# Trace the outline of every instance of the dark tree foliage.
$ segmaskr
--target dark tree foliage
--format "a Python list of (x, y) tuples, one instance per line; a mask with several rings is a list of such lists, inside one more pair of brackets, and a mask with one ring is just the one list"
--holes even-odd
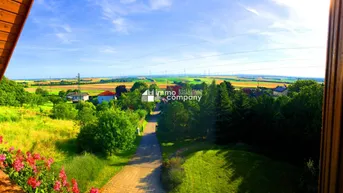
[(35, 92), (35, 93), (44, 97), (46, 97), (50, 94), (49, 93), (48, 91), (41, 88), (37, 88)]
[(124, 93), (128, 92), (125, 85), (120, 85), (118, 86), (117, 86), (115, 90), (116, 90), (116, 95), (119, 97), (121, 97), (122, 93)]
[(149, 88), (147, 84), (147, 83), (140, 81), (136, 81), (133, 85), (130, 90), (132, 92), (136, 90), (137, 90), (142, 93)]
[(215, 140), (217, 144), (244, 143), (250, 145), (257, 151), (272, 157), (300, 165), (311, 158), (317, 163), (319, 159), (319, 151), (323, 92), (323, 85), (310, 80), (300, 80), (289, 86), (290, 95), (286, 96), (274, 97), (267, 92), (263, 92), (258, 96), (249, 96), (240, 90), (236, 90), (229, 82), (225, 81), (218, 85), (213, 81), (211, 85), (203, 84), (203, 88), (202, 97), (198, 105), (187, 102), (171, 102), (163, 106), (161, 117), (159, 121), (159, 132), (163, 133), (167, 136), (178, 136), (175, 138), (197, 138), (200, 136)]

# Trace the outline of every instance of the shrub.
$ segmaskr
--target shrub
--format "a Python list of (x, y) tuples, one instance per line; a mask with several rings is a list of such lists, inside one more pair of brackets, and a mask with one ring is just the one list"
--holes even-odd
[(183, 167), (182, 166), (183, 162), (184, 164), (184, 159), (180, 157), (174, 157), (170, 159), (163, 162), (162, 169), (162, 182), (164, 186), (168, 191), (172, 190), (181, 184), (182, 184), (183, 180), (185, 177), (185, 172)]
[(75, 119), (77, 116), (78, 112), (74, 107), (72, 104), (64, 103), (59, 103), (54, 106), (52, 112), (53, 110), (53, 117), (57, 119)]
[(140, 119), (142, 119), (146, 117), (148, 113), (146, 110), (141, 109), (134, 111), (138, 114)]
[[(24, 191), (29, 193), (46, 192), (76, 193), (79, 193), (78, 185), (75, 179), (72, 179), (71, 184), (67, 181), (67, 176), (63, 167), (57, 176), (50, 168), (53, 162), (53, 158), (45, 158), (38, 154), (33, 154), (30, 152), (23, 153), (21, 150), (14, 151), (14, 148), (11, 148), (5, 151), (4, 147), (0, 147), (0, 167), (5, 173), (9, 175), (10, 179), (19, 185)], [(95, 193), (99, 190), (92, 188), (91, 193)], [(3, 139), (0, 135), (0, 146), (3, 142)]]
[(318, 167), (315, 162), (311, 159), (309, 159), (305, 164), (305, 166), (302, 174), (300, 180), (300, 184), (299, 184), (302, 191), (303, 192), (309, 193), (313, 193), (317, 192), (318, 178), (319, 171)]
[(114, 153), (117, 150), (126, 150), (131, 148), (136, 138), (136, 128), (138, 124), (138, 115), (129, 111), (122, 111), (118, 109), (107, 109), (109, 110), (100, 111), (98, 114), (98, 121), (95, 123), (86, 125), (82, 127), (79, 134), (77, 139), (79, 147), (83, 150), (87, 151), (107, 153), (110, 154)]

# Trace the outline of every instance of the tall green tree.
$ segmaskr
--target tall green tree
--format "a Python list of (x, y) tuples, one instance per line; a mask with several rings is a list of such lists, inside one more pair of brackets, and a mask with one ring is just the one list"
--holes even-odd
[(216, 134), (216, 142), (220, 144), (223, 143), (230, 141), (231, 140), (227, 137), (230, 136), (231, 130), (230, 132), (231, 122), (231, 116), (233, 108), (232, 107), (232, 101), (230, 100), (226, 85), (222, 82), (218, 87), (218, 94), (216, 100), (216, 120), (215, 124)]
[(149, 87), (148, 87), (147, 83), (140, 81), (138, 81), (134, 83), (130, 90), (132, 92), (136, 90), (137, 90), (142, 93), (146, 90), (148, 90)]

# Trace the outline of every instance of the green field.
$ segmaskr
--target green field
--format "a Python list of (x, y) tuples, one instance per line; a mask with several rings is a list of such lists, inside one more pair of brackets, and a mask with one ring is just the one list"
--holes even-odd
[[(46, 157), (53, 157), (55, 161), (53, 168), (57, 173), (63, 165), (67, 174), (70, 178), (75, 178), (78, 182), (81, 192), (84, 192), (92, 187), (101, 187), (126, 164), (137, 149), (133, 148), (124, 152), (119, 152), (107, 158), (91, 154), (78, 154), (76, 146), (76, 138), (80, 128), (77, 122), (68, 120), (58, 120), (52, 119), (48, 116), (52, 107), (48, 103), (46, 105), (34, 108), (4, 107), (0, 107), (0, 134), (6, 142), (7, 149), (12, 146), (25, 152), (30, 151), (41, 154)], [(139, 136), (136, 141), (136, 147), (140, 140)]]

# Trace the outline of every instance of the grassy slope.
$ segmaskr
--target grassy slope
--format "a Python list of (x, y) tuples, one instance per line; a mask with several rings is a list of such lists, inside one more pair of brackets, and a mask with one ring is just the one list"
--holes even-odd
[[(69, 177), (77, 179), (82, 193), (92, 187), (101, 187), (127, 163), (134, 153), (141, 137), (137, 138), (135, 147), (128, 151), (117, 153), (116, 155), (106, 158), (90, 154), (80, 155), (76, 153), (76, 147), (75, 140), (80, 128), (74, 121), (60, 120), (53, 120), (45, 115), (41, 115), (39, 108), (34, 108), (30, 109), (9, 107), (0, 107), (0, 136), (3, 136), (7, 147), (13, 146), (24, 151), (31, 151), (42, 154), (43, 156), (55, 158), (55, 163), (53, 166), (54, 171), (58, 172), (62, 166), (64, 166)], [(42, 108), (49, 109), (49, 105)]]
[(299, 178), (299, 169), (296, 168), (286, 163), (281, 163), (259, 155), (245, 151), (232, 147), (222, 147), (204, 142), (185, 141), (173, 142), (164, 142), (159, 137), (162, 146), (163, 158), (166, 159), (175, 152), (180, 149), (184, 149), (183, 155), (186, 159), (184, 166), (186, 173), (186, 177), (181, 185), (172, 191), (174, 193), (185, 193), (192, 192), (201, 193), (220, 192), (241, 193), (245, 192), (254, 193), (272, 193), (276, 192), (281, 193), (292, 193), (296, 185)]

